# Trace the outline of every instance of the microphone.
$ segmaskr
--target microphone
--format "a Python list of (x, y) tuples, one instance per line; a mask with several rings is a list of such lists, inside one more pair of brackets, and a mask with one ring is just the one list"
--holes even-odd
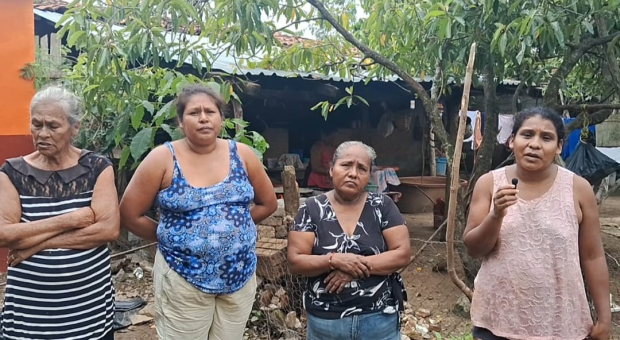
[(517, 178), (513, 178), (511, 181), (512, 185), (516, 188), (518, 183), (518, 179)]

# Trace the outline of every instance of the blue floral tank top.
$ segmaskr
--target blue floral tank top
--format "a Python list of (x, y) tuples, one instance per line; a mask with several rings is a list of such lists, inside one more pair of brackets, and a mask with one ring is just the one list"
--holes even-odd
[(160, 191), (157, 196), (157, 203), (160, 209), (160, 220), (157, 230), (158, 246), (169, 267), (198, 289), (209, 294), (230, 294), (242, 288), (254, 274), (257, 260), (255, 251), (257, 234), (256, 227), (250, 215), (250, 203), (254, 197), (254, 191), (249, 181), (247, 173), (240, 158), (234, 141), (229, 141), (230, 167), (228, 176), (221, 182), (209, 187), (198, 188), (190, 185), (184, 177), (171, 144), (165, 143), (173, 156), (174, 168), (172, 182), (169, 187)]

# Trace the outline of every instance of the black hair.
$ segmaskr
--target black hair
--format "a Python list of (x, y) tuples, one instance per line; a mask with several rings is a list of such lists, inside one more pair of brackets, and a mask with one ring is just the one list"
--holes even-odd
[(552, 110), (548, 108), (544, 107), (535, 107), (533, 108), (526, 109), (516, 114), (514, 120), (514, 124), (512, 132), (513, 137), (515, 136), (526, 120), (533, 117), (540, 116), (543, 120), (547, 120), (551, 122), (555, 128), (558, 139), (558, 144), (564, 141), (566, 137), (566, 130), (561, 116)]
[(220, 112), (220, 114), (223, 118), (225, 114), (226, 107), (226, 103), (220, 94), (210, 88), (200, 84), (190, 84), (192, 85), (185, 86), (178, 95), (175, 101), (178, 119), (183, 120), (183, 114), (188, 103), (192, 96), (199, 94), (202, 94), (210, 97)]

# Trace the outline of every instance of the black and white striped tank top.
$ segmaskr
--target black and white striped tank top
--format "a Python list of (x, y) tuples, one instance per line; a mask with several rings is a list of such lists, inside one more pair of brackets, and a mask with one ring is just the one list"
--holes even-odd
[[(1, 318), (0, 339), (47, 339), (62, 340), (101, 339), (112, 331), (114, 312), (114, 289), (112, 284), (110, 268), (110, 256), (107, 245), (88, 250), (48, 249), (15, 266), (8, 269), (6, 292)], [(45, 171), (31, 166), (22, 158), (8, 160), (0, 170), (8, 176), (20, 195), (22, 212), (21, 222), (35, 221), (68, 213), (77, 209), (90, 206), (94, 187), (98, 177), (104, 169), (111, 165), (109, 160), (84, 150), (77, 165), (61, 171)]]

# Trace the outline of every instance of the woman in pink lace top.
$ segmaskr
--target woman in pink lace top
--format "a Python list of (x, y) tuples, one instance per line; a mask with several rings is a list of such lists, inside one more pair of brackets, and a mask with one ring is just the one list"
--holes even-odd
[[(515, 155), (516, 164), (496, 170), (481, 177), (475, 186), (468, 220), (463, 239), (471, 257), (484, 259), (476, 280), (471, 310), (475, 338), (484, 340), (505, 339), (552, 340), (609, 339), (611, 319), (609, 299), (609, 276), (600, 234), (600, 226), (597, 203), (592, 188), (586, 180), (555, 164), (553, 158), (561, 153), (565, 132), (561, 117), (548, 109), (534, 108), (517, 114), (509, 144)], [(586, 296), (582, 270), (591, 293), (598, 318), (593, 324)], [(518, 179), (517, 188), (511, 183), (513, 178)]]

